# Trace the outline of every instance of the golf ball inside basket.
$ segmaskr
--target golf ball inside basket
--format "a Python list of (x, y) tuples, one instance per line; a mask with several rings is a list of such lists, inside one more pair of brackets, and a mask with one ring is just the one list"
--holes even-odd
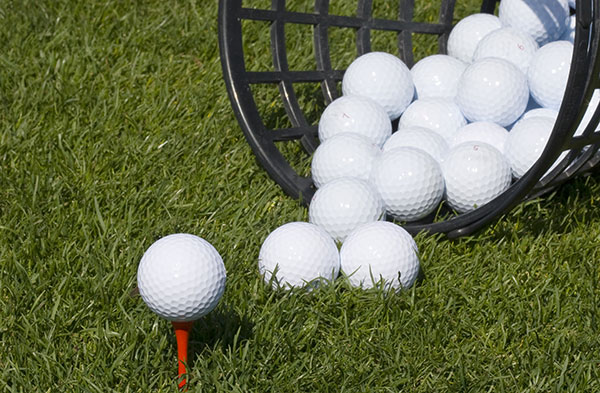
[(457, 23), (450, 33), (447, 46), (449, 55), (467, 63), (471, 63), (473, 55), (478, 44), (486, 35), (493, 31), (502, 27), (502, 25), (499, 18), (493, 15), (481, 13), (468, 16)]
[(339, 273), (340, 266), (338, 249), (333, 239), (325, 230), (313, 224), (302, 222), (292, 222), (283, 225), (271, 232), (262, 244), (259, 254), (259, 272), (267, 283), (271, 282), (274, 288), (280, 287), (286, 289), (294, 287), (303, 287), (308, 284), (317, 285), (322, 281), (334, 280)]
[(384, 221), (362, 225), (351, 233), (342, 246), (340, 251), (341, 267), (353, 287), (371, 288), (382, 282), (385, 289), (408, 289), (413, 285), (417, 278), (420, 266), (416, 244), (408, 232), (398, 225)]
[(352, 177), (360, 179), (368, 180), (374, 160), (381, 154), (380, 148), (365, 137), (358, 134), (345, 133), (335, 135), (319, 145), (313, 156), (311, 169), (313, 181), (318, 188), (335, 179), (343, 177)]
[(428, 128), (440, 134), (446, 141), (450, 141), (457, 129), (467, 124), (467, 122), (460, 109), (456, 103), (451, 98), (425, 98), (414, 101), (405, 111), (400, 120), (399, 129), (416, 126), (421, 127)]
[(557, 40), (562, 34), (568, 23), (569, 11), (568, 0), (501, 0), (499, 8), (499, 16), (500, 20), (504, 26), (512, 27), (529, 35), (541, 46), (549, 42)]
[(430, 129), (416, 126), (412, 126), (403, 128), (394, 133), (386, 142), (383, 147), (384, 152), (400, 147), (412, 147), (420, 149), (428, 153), (439, 163), (443, 160), (449, 148), (447, 142), (441, 135)]
[(451, 56), (438, 54), (426, 57), (422, 59), (413, 66), (411, 72), (416, 91), (416, 97), (419, 99), (433, 97), (439, 97), (454, 98), (457, 92), (458, 84), (460, 77), (466, 68), (468, 64)]
[(182, 322), (195, 320), (203, 316), (215, 308), (224, 292), (226, 279), (226, 271), (221, 257), (214, 247), (204, 239), (190, 234), (172, 234), (158, 240), (147, 249), (140, 262), (137, 273), (137, 280), (140, 294), (142, 298), (152, 311), (162, 317), (172, 321)]
[(390, 120), (385, 109), (372, 100), (366, 97), (356, 96), (342, 96), (334, 101), (326, 107), (320, 119), (318, 127), (319, 138), (322, 143), (335, 135), (343, 133), (356, 133), (364, 136), (379, 146), (382, 146), (386, 139), (391, 135), (392, 129)]
[(343, 95), (356, 95), (370, 97), (385, 109), (390, 119), (395, 119), (400, 116), (413, 99), (414, 93), (414, 86), (410, 71), (403, 61), (391, 54), (382, 52), (370, 52), (359, 57), (353, 61), (345, 72), (342, 82)]
[(475, 122), (466, 125), (458, 130), (451, 142), (451, 148), (465, 142), (479, 142), (486, 143), (498, 149), (498, 151), (503, 152), (505, 143), (508, 136), (508, 131), (504, 128), (494, 123), (488, 122)]
[(505, 127), (517, 120), (524, 113), (529, 97), (529, 92), (526, 76), (513, 64), (503, 59), (497, 58), (486, 58), (478, 61), (469, 66), (462, 75), (456, 100), (465, 117), (472, 122), (479, 121), (490, 121)]
[(400, 147), (384, 152), (374, 163), (371, 175), (371, 182), (379, 193), (383, 201), (386, 211), (399, 220), (408, 221), (414, 221), (424, 217), (434, 211), (443, 197), (444, 183), (440, 167), (433, 157), (422, 150), (411, 147)]
[(342, 242), (351, 231), (362, 224), (379, 220), (384, 216), (385, 211), (381, 199), (370, 183), (362, 180), (350, 178), (341, 178), (332, 181), (317, 190), (312, 199), (309, 208), (309, 221), (325, 230), (337, 241)]
[(479, 43), (473, 55), (473, 63), (484, 58), (495, 57), (504, 59), (510, 62), (516, 66), (526, 75), (533, 54), (538, 50), (538, 45), (536, 41), (527, 34), (512, 28), (508, 27), (493, 31), (483, 38)]
[(571, 58), (573, 50), (573, 45), (567, 41), (554, 41), (540, 48), (534, 55), (530, 64), (527, 76), (532, 97), (543, 107), (553, 109), (559, 111), (566, 88), (571, 65)]
[(487, 203), (503, 192), (510, 186), (512, 178), (510, 166), (500, 151), (488, 144), (477, 142), (465, 142), (451, 149), (441, 166), (446, 186), (446, 199), (449, 205), (460, 213), (468, 212)]

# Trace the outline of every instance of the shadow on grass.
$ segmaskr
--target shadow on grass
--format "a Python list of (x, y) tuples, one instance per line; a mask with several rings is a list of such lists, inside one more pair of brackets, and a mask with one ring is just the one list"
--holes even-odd
[(188, 351), (188, 357), (190, 364), (193, 364), (197, 356), (202, 356), (202, 352), (206, 349), (220, 347), (224, 352), (237, 346), (242, 342), (252, 337), (253, 329), (253, 323), (245, 316), (241, 316), (236, 312), (230, 309), (216, 310), (195, 322), (193, 329), (191, 333)]

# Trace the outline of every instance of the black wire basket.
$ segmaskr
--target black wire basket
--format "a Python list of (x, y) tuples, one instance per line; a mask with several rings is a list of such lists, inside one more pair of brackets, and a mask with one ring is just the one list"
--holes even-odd
[[(223, 74), (232, 106), (242, 129), (259, 162), (287, 194), (307, 204), (316, 190), (309, 174), (295, 165), (299, 161), (307, 162), (319, 143), (317, 132), (318, 117), (324, 107), (342, 94), (340, 87), (344, 71), (332, 54), (338, 46), (339, 30), (351, 34), (352, 58), (374, 50), (374, 44), (383, 37), (389, 38), (399, 57), (410, 67), (415, 63), (415, 54), (424, 42), (439, 53), (446, 53), (446, 42), (453, 25), (455, 10), (460, 3), (453, 0), (432, 1), (439, 9), (437, 21), (418, 20), (415, 16), (415, 0), (399, 0), (394, 4), (393, 17), (378, 17), (378, 0), (358, 0), (352, 15), (336, 14), (334, 0), (316, 0), (308, 6), (298, 7), (299, 1), (274, 0), (263, 6), (245, 6), (241, 0), (220, 0), (219, 17), (219, 40)], [(492, 201), (468, 213), (460, 215), (448, 215), (403, 225), (410, 232), (446, 233), (451, 239), (471, 234), (523, 201), (543, 195), (575, 176), (593, 170), (600, 161), (600, 132), (594, 132), (600, 120), (600, 106), (595, 110), (582, 136), (573, 136), (583, 117), (595, 89), (600, 87), (598, 49), (600, 34), (600, 0), (576, 0), (576, 29), (573, 56), (566, 92), (552, 134), (542, 155), (533, 167), (507, 190)], [(244, 27), (248, 22), (264, 26), (264, 34), (249, 38)], [(259, 91), (256, 86), (272, 87), (278, 94), (270, 100), (258, 99)], [(256, 62), (250, 51), (270, 51), (271, 61)], [(482, 0), (481, 12), (494, 13), (498, 0)], [(300, 69), (289, 60), (298, 57), (311, 60), (315, 65)], [(257, 49), (252, 46), (261, 36), (267, 41), (266, 47)], [(288, 34), (295, 28), (305, 28), (309, 35)], [(546, 173), (563, 151), (568, 152), (550, 172)], [(306, 90), (305, 84), (317, 85), (318, 89)], [(284, 107), (279, 113), (275, 108), (277, 103)]]

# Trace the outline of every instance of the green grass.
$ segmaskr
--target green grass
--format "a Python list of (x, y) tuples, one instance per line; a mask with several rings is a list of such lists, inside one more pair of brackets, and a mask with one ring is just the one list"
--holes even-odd
[[(176, 350), (170, 324), (151, 313), (139, 297), (131, 296), (140, 255), (154, 240), (172, 232), (190, 232), (206, 238), (222, 253), (228, 273), (227, 291), (217, 309), (194, 326), (190, 351), (191, 391), (262, 392), (398, 392), (503, 392), (594, 392), (600, 390), (600, 344), (598, 322), (600, 219), (600, 176), (580, 178), (560, 188), (555, 194), (521, 206), (476, 236), (451, 242), (440, 237), (417, 237), (425, 279), (410, 291), (396, 294), (350, 289), (342, 282), (315, 292), (272, 292), (257, 273), (257, 251), (268, 233), (285, 222), (306, 219), (306, 210), (285, 195), (257, 164), (233, 116), (222, 79), (218, 54), (216, 2), (5, 1), (0, 6), (0, 360), (0, 392), (175, 392)], [(255, 47), (256, 64), (269, 64), (269, 53)], [(474, 12), (476, 1), (461, 2), (458, 12)]]

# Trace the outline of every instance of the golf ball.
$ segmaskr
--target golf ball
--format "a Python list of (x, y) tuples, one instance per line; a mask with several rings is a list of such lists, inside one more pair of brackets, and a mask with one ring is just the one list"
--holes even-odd
[(458, 84), (460, 77), (466, 68), (468, 64), (451, 56), (438, 54), (426, 57), (416, 63), (411, 70), (412, 76), (416, 91), (416, 98), (444, 97), (453, 99), (457, 93)]
[(351, 231), (362, 224), (379, 220), (384, 216), (385, 212), (381, 199), (371, 184), (362, 180), (350, 178), (341, 178), (332, 181), (317, 190), (312, 199), (309, 208), (309, 221), (327, 231), (336, 241), (343, 242)]
[(400, 116), (413, 99), (414, 93), (414, 86), (410, 71), (403, 61), (391, 54), (382, 52), (371, 52), (358, 57), (353, 61), (345, 72), (342, 82), (342, 90), (344, 95), (357, 95), (371, 98), (385, 109), (390, 119), (395, 119)]
[(456, 101), (465, 117), (472, 122), (479, 121), (490, 121), (505, 127), (517, 120), (523, 113), (528, 103), (529, 93), (526, 76), (513, 64), (503, 59), (497, 58), (486, 58), (478, 61), (469, 66), (462, 75), (459, 85)]
[(326, 107), (320, 119), (318, 126), (319, 141), (323, 142), (335, 135), (343, 133), (354, 133), (363, 135), (377, 145), (382, 146), (385, 141), (392, 133), (392, 128), (390, 120), (385, 109), (372, 100), (366, 97), (356, 96), (342, 96), (334, 101)]
[(521, 120), (512, 128), (505, 146), (505, 155), (512, 169), (513, 176), (518, 179), (524, 175), (535, 163), (539, 158), (545, 148), (554, 126), (555, 120), (548, 117), (533, 117)]
[(558, 118), (558, 111), (552, 110), (554, 109), (542, 108), (537, 108), (528, 111), (524, 113), (521, 119), (525, 119), (533, 117), (547, 117), (551, 118), (555, 120)]
[(458, 128), (464, 126), (467, 122), (459, 107), (452, 99), (446, 98), (425, 98), (414, 101), (406, 110), (400, 119), (399, 125), (399, 129), (416, 126), (421, 127), (428, 128), (440, 134), (446, 141), (450, 140)]
[(508, 136), (508, 131), (504, 128), (494, 123), (488, 122), (475, 122), (466, 125), (458, 130), (454, 136), (450, 145), (454, 147), (465, 142), (477, 142), (486, 143), (496, 148), (498, 151), (503, 152), (505, 143)]
[(481, 13), (468, 16), (459, 21), (449, 34), (447, 46), (449, 55), (467, 63), (471, 63), (473, 55), (478, 44), (486, 35), (493, 31), (502, 27), (502, 24), (499, 18), (493, 15)]
[(411, 147), (400, 147), (384, 152), (374, 163), (370, 179), (383, 201), (386, 211), (399, 220), (408, 221), (413, 221), (423, 218), (434, 211), (443, 197), (444, 183), (440, 167), (433, 157), (422, 150)]
[(475, 209), (489, 202), (506, 190), (511, 185), (511, 170), (509, 165), (502, 153), (492, 146), (485, 143), (475, 142), (465, 142), (451, 149), (441, 166), (446, 186), (446, 199), (449, 205), (459, 213), (464, 213)]
[(534, 55), (530, 64), (527, 76), (532, 97), (543, 107), (553, 109), (559, 111), (566, 88), (571, 65), (571, 58), (573, 50), (573, 45), (567, 41), (554, 41), (540, 48)]
[(381, 149), (365, 137), (358, 134), (344, 133), (346, 134), (338, 134), (328, 139), (318, 146), (313, 156), (311, 169), (313, 181), (317, 187), (321, 187), (325, 184), (335, 179), (343, 177), (352, 177), (360, 179), (368, 180), (374, 160), (381, 154)]
[(260, 272), (266, 283), (272, 283), (273, 288), (280, 288), (289, 289), (295, 287), (303, 287), (307, 285), (316, 286), (324, 280), (329, 281), (335, 279), (339, 273), (340, 265), (338, 248), (329, 234), (323, 229), (313, 224), (302, 222), (291, 222), (279, 227), (269, 234), (261, 246), (258, 263)]
[(342, 246), (340, 252), (341, 268), (353, 287), (371, 288), (379, 284), (386, 289), (407, 289), (412, 287), (417, 278), (420, 266), (416, 244), (408, 232), (398, 225), (384, 221), (380, 221), (360, 226), (350, 234)]
[(501, 0), (499, 8), (499, 18), (503, 25), (508, 27), (512, 27), (529, 35), (541, 46), (558, 39), (562, 34), (565, 29), (568, 22), (569, 13), (568, 0)]
[(479, 42), (473, 56), (473, 62), (486, 58), (494, 57), (504, 59), (517, 66), (526, 75), (533, 54), (538, 50), (538, 45), (536, 41), (527, 34), (513, 28), (507, 27), (492, 31)]
[(447, 142), (441, 135), (430, 129), (416, 126), (412, 126), (403, 128), (394, 133), (386, 142), (383, 147), (384, 152), (400, 147), (412, 147), (420, 149), (428, 153), (439, 163), (442, 161), (449, 148)]
[(202, 238), (189, 234), (172, 234), (158, 240), (147, 249), (140, 262), (137, 273), (137, 279), (140, 295), (151, 310), (160, 316), (172, 321), (183, 322), (196, 320), (209, 312), (216, 307), (225, 289), (226, 273), (222, 258), (213, 246)]

